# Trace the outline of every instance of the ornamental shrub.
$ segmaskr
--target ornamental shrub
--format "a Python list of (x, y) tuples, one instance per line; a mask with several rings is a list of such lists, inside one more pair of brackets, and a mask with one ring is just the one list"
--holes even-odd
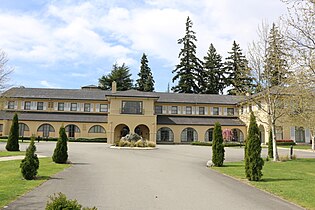
[(219, 167), (223, 166), (224, 159), (224, 152), (225, 152), (223, 144), (223, 139), (221, 126), (217, 121), (214, 126), (213, 136), (212, 147), (212, 161), (214, 165)]
[(35, 155), (36, 150), (35, 141), (35, 136), (33, 136), (32, 135), (30, 144), (28, 147), (26, 151), (26, 155), (24, 159), (21, 162), (20, 166), (23, 177), (27, 180), (31, 180), (35, 178), (37, 174), (37, 171), (39, 167), (39, 160), (36, 154)]
[(68, 152), (67, 143), (68, 139), (66, 134), (65, 129), (63, 126), (61, 126), (59, 132), (59, 136), (58, 140), (56, 144), (56, 147), (53, 154), (52, 159), (55, 163), (60, 163), (62, 164), (67, 162), (68, 156)]
[(19, 135), (19, 129), (18, 116), (15, 112), (12, 122), (12, 123), (9, 134), (6, 146), (6, 150), (9, 151), (19, 151), (19, 141), (18, 143)]
[(248, 131), (248, 135), (246, 140), (245, 151), (245, 170), (246, 178), (251, 181), (259, 181), (261, 178), (263, 174), (262, 175), (262, 170), (264, 163), (263, 159), (261, 157), (261, 144), (259, 134), (259, 129), (257, 125), (255, 116), (254, 116), (253, 112), (251, 112), (250, 119), (250, 123)]
[(272, 135), (272, 131), (270, 128), (269, 135), (268, 150), (268, 156), (269, 158), (273, 158), (273, 142)]

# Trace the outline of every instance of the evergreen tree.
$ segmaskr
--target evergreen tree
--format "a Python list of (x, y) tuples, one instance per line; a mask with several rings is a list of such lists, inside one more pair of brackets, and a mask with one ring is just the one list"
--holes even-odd
[(259, 181), (261, 178), (263, 174), (262, 175), (262, 170), (264, 163), (263, 159), (261, 157), (261, 144), (259, 134), (259, 129), (254, 115), (252, 111), (250, 117), (250, 122), (248, 131), (248, 135), (246, 140), (245, 153), (245, 170), (246, 178), (251, 181)]
[(195, 32), (191, 30), (193, 23), (188, 16), (186, 23), (186, 32), (184, 37), (178, 40), (178, 44), (183, 44), (183, 48), (181, 50), (179, 54), (180, 62), (172, 72), (172, 73), (176, 73), (172, 80), (173, 82), (179, 80), (177, 85), (171, 88), (174, 92), (185, 93), (200, 93), (199, 87), (204, 75), (203, 74), (202, 62), (196, 57), (196, 46), (194, 42), (198, 41), (196, 40)]
[(265, 64), (266, 63), (265, 69), (263, 75), (264, 79), (266, 79), (267, 83), (270, 87), (279, 85), (284, 82), (285, 78), (287, 78), (288, 74), (289, 74), (287, 61), (286, 46), (284, 39), (278, 28), (275, 24), (272, 25), (268, 39), (268, 44), (266, 58)]
[(141, 63), (140, 70), (139, 75), (138, 73), (139, 78), (136, 85), (137, 86), (137, 90), (142, 91), (149, 92), (153, 92), (154, 90), (154, 85), (155, 81), (154, 81), (152, 73), (150, 68), (148, 65), (148, 60), (146, 54), (143, 53), (143, 55), (141, 59)]
[(223, 142), (222, 129), (220, 123), (216, 122), (214, 126), (213, 136), (212, 147), (212, 161), (214, 165), (219, 167), (223, 166), (224, 159), (224, 154), (225, 150), (224, 149)]
[(270, 127), (269, 135), (268, 148), (268, 156), (269, 158), (273, 158), (273, 144), (272, 131)]
[(12, 122), (12, 123), (9, 134), (6, 146), (6, 150), (9, 151), (19, 151), (19, 129), (18, 116), (15, 112)]
[(226, 58), (225, 66), (225, 70), (228, 75), (227, 81), (230, 86), (231, 84), (232, 88), (228, 92), (229, 95), (240, 95), (245, 94), (248, 92), (252, 92), (255, 86), (253, 83), (253, 79), (254, 80), (251, 76), (251, 71), (249, 67), (248, 66), (248, 62), (244, 55), (243, 54), (241, 49), (238, 44), (234, 41), (233, 43), (232, 52), (227, 52), (231, 55), (230, 56)]
[(32, 135), (30, 144), (26, 151), (26, 155), (24, 159), (21, 162), (20, 166), (23, 177), (27, 180), (31, 180), (34, 179), (37, 174), (37, 171), (39, 167), (39, 160), (36, 154), (35, 155), (36, 150), (35, 141), (35, 136), (33, 136)]
[(215, 48), (212, 43), (211, 43), (208, 51), (206, 56), (204, 58), (204, 65), (203, 65), (205, 77), (204, 76), (203, 83), (201, 89), (202, 89), (202, 93), (211, 94), (217, 94), (221, 93), (222, 94), (226, 84), (225, 79), (223, 65), (222, 60), (222, 56), (217, 53)]
[(111, 73), (105, 76), (102, 76), (99, 80), (99, 87), (102, 89), (107, 90), (111, 90), (113, 81), (116, 81), (117, 85), (117, 90), (119, 91), (123, 91), (128, 90), (133, 88), (132, 79), (131, 80), (131, 75), (129, 72), (129, 67), (124, 64), (121, 65), (123, 66), (120, 66), (116, 63), (115, 63), (111, 72)]
[(67, 143), (68, 139), (66, 134), (65, 129), (63, 126), (61, 126), (59, 132), (59, 136), (52, 158), (55, 163), (66, 163), (68, 158), (68, 152)]

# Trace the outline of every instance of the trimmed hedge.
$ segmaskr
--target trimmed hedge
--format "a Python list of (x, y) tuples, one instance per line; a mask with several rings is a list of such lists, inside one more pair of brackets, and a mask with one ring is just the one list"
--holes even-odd
[[(276, 142), (277, 146), (283, 146), (292, 145), (296, 145), (296, 143), (292, 140), (277, 140)], [(268, 143), (267, 144), (268, 146)]]
[[(90, 138), (92, 139), (86, 138), (79, 138), (75, 139), (71, 138), (70, 140), (69, 138), (69, 142), (102, 142), (106, 143), (107, 142), (107, 138)], [(57, 138), (51, 138), (53, 137), (46, 138), (40, 137), (39, 140), (42, 141), (56, 141), (59, 139)], [(30, 137), (19, 137), (19, 140), (29, 140), (32, 138)], [(9, 137), (5, 136), (0, 136), (0, 139), (6, 139)], [(38, 137), (35, 137), (35, 141), (38, 141)]]
[[(224, 142), (223, 145), (225, 147), (237, 147), (246, 145), (244, 143), (236, 142)], [(191, 142), (191, 145), (200, 146), (212, 146), (212, 142), (204, 142), (194, 141), (196, 142)]]

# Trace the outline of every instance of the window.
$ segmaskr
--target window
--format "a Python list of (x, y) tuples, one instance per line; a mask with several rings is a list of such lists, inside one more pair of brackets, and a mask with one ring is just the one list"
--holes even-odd
[(13, 101), (9, 101), (8, 104), (8, 109), (14, 109), (15, 102)]
[(219, 115), (219, 107), (213, 107), (213, 115)]
[(102, 126), (98, 125), (94, 125), (96, 126), (92, 126), (89, 130), (88, 132), (91, 133), (105, 133), (105, 130)]
[(24, 105), (24, 110), (30, 110), (31, 108), (31, 102), (30, 101), (26, 101)]
[(0, 132), (3, 132), (3, 124), (0, 124)]
[(192, 114), (192, 107), (190, 106), (186, 106), (186, 114)]
[(63, 102), (59, 102), (58, 105), (58, 111), (64, 111), (64, 103)]
[(181, 134), (181, 142), (190, 142), (197, 141), (198, 139), (196, 130), (192, 128), (187, 128), (183, 130)]
[(122, 104), (122, 108), (121, 113), (124, 114), (142, 114), (142, 102), (140, 101), (123, 101)]
[(199, 107), (199, 115), (204, 115), (205, 113), (205, 107)]
[(160, 128), (157, 133), (157, 142), (173, 142), (174, 140), (174, 136), (173, 132), (170, 128), (166, 127), (162, 127), (164, 128)]
[(37, 110), (43, 110), (43, 102), (37, 102)]
[(25, 131), (29, 131), (29, 127), (24, 123), (19, 123), (19, 136), (25, 136), (24, 133)]
[(227, 108), (227, 115), (230, 116), (234, 116), (234, 108)]
[(71, 105), (70, 110), (73, 111), (77, 111), (77, 103), (71, 103)]
[(275, 129), (276, 136), (276, 140), (282, 140), (283, 138), (283, 130), (282, 126), (276, 126), (276, 131)]
[(84, 106), (84, 112), (90, 112), (91, 110), (91, 104), (87, 103), (85, 103)]
[(162, 114), (162, 106), (155, 106), (155, 108), (154, 113), (157, 114)]
[(241, 114), (245, 113), (244, 112), (244, 107), (242, 105), (241, 110)]
[(53, 109), (54, 102), (48, 102), (48, 107), (49, 109)]
[(206, 143), (207, 141), (212, 142), (213, 138), (213, 130), (215, 129), (211, 128), (206, 131), (205, 139)]
[(100, 104), (100, 112), (108, 112), (108, 104)]
[(172, 106), (171, 109), (171, 114), (177, 114), (178, 112), (178, 107), (176, 106)]
[(50, 132), (55, 132), (55, 129), (49, 124), (43, 124), (38, 128), (37, 132), (43, 132), (42, 137), (45, 137), (46, 138), (50, 136), (50, 134), (49, 136)]

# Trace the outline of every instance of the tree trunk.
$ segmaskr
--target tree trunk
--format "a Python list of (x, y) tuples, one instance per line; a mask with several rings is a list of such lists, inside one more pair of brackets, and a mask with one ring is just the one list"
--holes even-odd
[(273, 161), (278, 161), (279, 159), (277, 148), (276, 139), (276, 127), (274, 122), (272, 122), (272, 133), (273, 143), (272, 141), (273, 145)]

